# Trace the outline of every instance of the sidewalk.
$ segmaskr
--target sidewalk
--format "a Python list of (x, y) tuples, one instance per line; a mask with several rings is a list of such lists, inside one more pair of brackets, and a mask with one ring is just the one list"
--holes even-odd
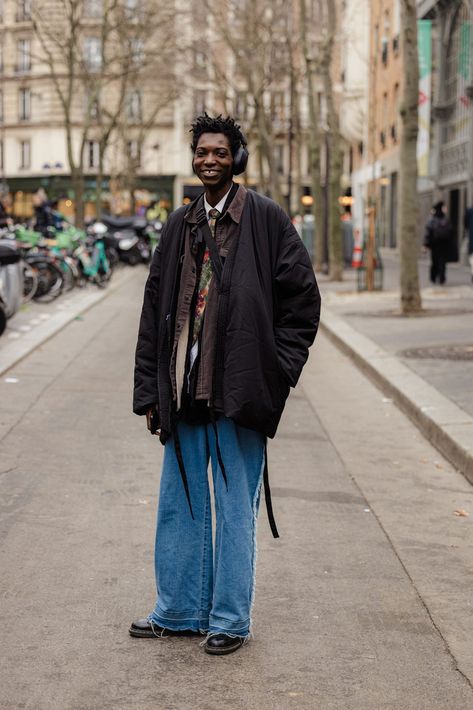
[(439, 450), (473, 483), (473, 291), (470, 272), (466, 266), (449, 265), (447, 286), (430, 286), (428, 278), (428, 257), (418, 261), (424, 312), (420, 317), (403, 317), (400, 313), (399, 278), (399, 256), (385, 249), (383, 254), (385, 290), (376, 293), (357, 292), (356, 271), (345, 271), (345, 280), (341, 283), (331, 283), (325, 276), (318, 276), (323, 296), (323, 305), (321, 326), (329, 337), (357, 363), (406, 413)]

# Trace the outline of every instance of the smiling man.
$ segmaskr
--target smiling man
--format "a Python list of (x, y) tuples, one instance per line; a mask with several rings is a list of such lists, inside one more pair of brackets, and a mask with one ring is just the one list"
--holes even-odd
[[(206, 633), (204, 648), (208, 654), (221, 655), (236, 651), (249, 639), (254, 592), (256, 525), (262, 482), (273, 536), (278, 536), (271, 508), (266, 457), (266, 438), (274, 436), (291, 386), (295, 387), (318, 328), (320, 298), (309, 256), (285, 212), (274, 202), (233, 182), (233, 176), (244, 172), (248, 158), (246, 139), (232, 118), (198, 116), (192, 127), (193, 169), (205, 187), (202, 197), (171, 214), (154, 257), (145, 291), (136, 352), (134, 413), (146, 416), (149, 430), (165, 444), (159, 503), (155, 555), (157, 598), (154, 610), (145, 618), (131, 623), (130, 635), (143, 638)], [(213, 537), (208, 462), (212, 468), (216, 528)]]

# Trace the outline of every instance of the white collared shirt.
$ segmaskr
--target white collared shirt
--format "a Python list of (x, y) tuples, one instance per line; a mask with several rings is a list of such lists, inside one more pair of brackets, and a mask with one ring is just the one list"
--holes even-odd
[[(213, 209), (217, 209), (221, 214), (224, 207), (227, 198), (232, 188), (233, 184), (232, 182), (232, 185), (225, 195), (223, 197)], [(212, 207), (208, 202), (204, 192), (204, 207), (206, 211), (207, 220), (209, 220), (209, 212), (212, 208)]]

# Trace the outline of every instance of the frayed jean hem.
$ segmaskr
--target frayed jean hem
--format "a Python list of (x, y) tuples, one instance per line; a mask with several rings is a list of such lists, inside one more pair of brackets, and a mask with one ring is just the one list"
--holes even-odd
[(154, 611), (146, 617), (156, 624), (171, 631), (192, 631), (204, 634), (208, 633), (209, 629), (209, 625), (208, 618), (190, 617), (185, 618), (178, 614), (175, 615), (159, 614)]
[(239, 637), (246, 638), (250, 633), (250, 620), (248, 619), (242, 622), (230, 621), (222, 618), (210, 616), (209, 625), (209, 634), (213, 635), (223, 633), (232, 637)]

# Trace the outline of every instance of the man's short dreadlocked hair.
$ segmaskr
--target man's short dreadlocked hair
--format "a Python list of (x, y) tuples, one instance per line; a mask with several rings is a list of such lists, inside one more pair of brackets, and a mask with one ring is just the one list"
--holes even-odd
[(241, 145), (246, 146), (246, 140), (239, 125), (229, 115), (225, 118), (221, 115), (214, 118), (205, 113), (196, 118), (191, 127), (192, 136), (191, 149), (195, 153), (200, 136), (205, 133), (222, 133), (229, 139), (232, 155), (234, 157)]

